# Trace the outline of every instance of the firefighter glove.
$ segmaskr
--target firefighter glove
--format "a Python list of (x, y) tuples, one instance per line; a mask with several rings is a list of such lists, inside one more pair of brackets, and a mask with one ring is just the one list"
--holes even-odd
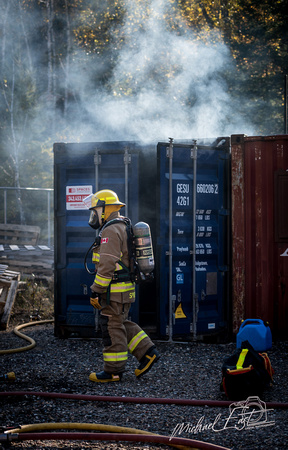
[(101, 309), (101, 305), (100, 303), (101, 299), (100, 294), (98, 294), (94, 292), (92, 293), (91, 294), (90, 299), (90, 303), (94, 308), (99, 310)]

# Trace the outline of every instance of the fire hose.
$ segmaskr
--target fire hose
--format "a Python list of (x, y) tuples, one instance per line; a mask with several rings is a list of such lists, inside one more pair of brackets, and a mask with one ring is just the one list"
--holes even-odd
[(50, 323), (54, 322), (54, 319), (50, 319), (48, 320), (36, 321), (30, 322), (17, 326), (13, 329), (13, 332), (19, 337), (31, 343), (30, 344), (30, 345), (23, 347), (4, 350), (0, 350), (0, 355), (14, 353), (30, 350), (36, 346), (36, 342), (30, 337), (20, 332), (19, 330), (26, 327), (48, 323)]
[[(67, 426), (67, 424), (44, 424), (44, 429), (55, 428), (59, 429), (72, 428), (95, 427), (89, 429), (106, 431), (108, 433), (69, 433), (65, 432), (49, 433), (31, 433), (31, 431), (39, 430), (43, 424), (29, 425), (23, 426), (18, 429), (8, 430), (4, 435), (0, 435), (0, 443), (3, 438), (6, 442), (10, 440), (49, 440), (53, 439), (66, 440), (86, 440), (117, 441), (150, 442), (161, 444), (169, 445), (182, 450), (186, 449), (223, 450), (228, 450), (227, 448), (200, 441), (175, 437), (171, 438), (166, 436), (151, 434), (145, 431), (120, 427), (114, 427), (110, 428), (106, 425), (80, 424), (76, 426), (72, 423)], [(166, 404), (197, 406), (226, 407), (233, 403), (232, 401), (201, 400), (163, 398), (153, 398), (105, 396), (44, 392), (22, 391), (10, 391), (8, 392), (0, 392), (0, 397), (15, 396), (23, 396), (28, 395), (52, 398), (60, 398), (77, 400), (119, 402), (127, 403)], [(270, 408), (288, 408), (288, 403), (270, 402), (265, 405)]]
[[(111, 396), (106, 396), (83, 394), (60, 393), (52, 392), (21, 391), (7, 391), (5, 392), (0, 392), (0, 397), (15, 396), (36, 396), (50, 398), (58, 398), (76, 400), (106, 402), (113, 402), (145, 404), (169, 404), (187, 406), (199, 406), (222, 407), (228, 407), (236, 401), (222, 400), (207, 400), (185, 399), (164, 398), (150, 397), (133, 397)], [(288, 403), (276, 402), (266, 402), (266, 406), (270, 408), (279, 408), (288, 409)]]
[[(172, 446), (183, 450), (188, 448), (201, 449), (227, 450), (227, 448), (220, 446), (195, 440), (173, 437), (173, 444), (170, 437), (153, 434), (142, 430), (97, 424), (53, 423), (49, 424), (44, 424), (24, 425), (19, 428), (6, 431), (4, 434), (0, 434), (0, 442), (4, 441), (19, 440), (49, 440), (53, 439), (68, 440), (93, 440), (114, 441), (153, 442)], [(59, 398), (92, 401), (100, 401), (148, 404), (168, 404), (194, 406), (228, 407), (234, 402), (230, 401), (206, 400), (177, 399), (169, 398), (152, 398), (105, 396), (44, 392), (22, 391), (9, 391), (7, 392), (0, 392), (0, 397), (13, 396), (23, 396), (28, 395), (52, 398)], [(27, 350), (32, 348), (36, 345), (34, 340), (20, 333), (18, 329), (37, 324), (50, 323), (54, 320), (47, 320), (43, 321), (32, 322), (19, 326), (14, 329), (15, 334), (29, 341), (30, 345), (19, 349), (5, 350), (1, 351), (0, 354)], [(85, 429), (101, 431), (106, 431), (106, 433), (78, 433), (72, 432), (36, 433), (32, 432), (45, 429)], [(274, 402), (269, 402), (265, 405), (270, 408), (288, 408), (288, 403)]]
[[(0, 435), (0, 442), (6, 442), (30, 440), (89, 440), (112, 441), (149, 442), (167, 445), (180, 450), (197, 449), (202, 450), (230, 450), (225, 447), (190, 439), (173, 437), (171, 438), (163, 435), (153, 434), (142, 430), (131, 428), (117, 426), (85, 423), (45, 423), (41, 424), (33, 424), (21, 426), (17, 428), (8, 430), (4, 433)], [(57, 429), (89, 430), (89, 433), (81, 432), (59, 432), (47, 433), (46, 430), (55, 430)], [(105, 433), (95, 433), (90, 431), (101, 431)]]
[[(160, 444), (165, 444), (181, 450), (189, 449), (220, 450), (229, 450), (221, 446), (194, 440), (174, 437), (172, 439), (168, 437), (149, 433), (145, 431), (123, 427), (112, 426), (97, 424), (54, 423), (50, 424), (39, 424), (25, 425), (15, 429), (11, 429), (0, 435), (0, 442), (4, 442), (30, 440), (49, 440), (53, 439), (66, 440), (89, 440), (112, 441), (152, 442)], [(1, 350), (0, 354), (10, 354), (30, 350), (36, 346), (36, 342), (31, 338), (20, 332), (19, 330), (24, 328), (30, 326), (53, 322), (53, 319), (27, 323), (18, 326), (13, 329), (14, 333), (21, 338), (27, 340), (30, 344), (27, 346), (13, 349)], [(35, 432), (35, 431), (56, 429), (86, 429), (93, 430), (104, 431), (107, 433), (59, 432), (55, 433)], [(0, 392), (0, 396), (15, 395), (29, 395), (29, 392)], [(46, 393), (48, 397), (61, 397), (61, 394), (53, 393)], [(9, 377), (3, 377), (15, 381), (15, 374), (11, 372)], [(102, 400), (108, 400), (104, 395)], [(42, 394), (34, 392), (34, 395)], [(120, 396), (118, 401), (123, 400)], [(114, 398), (116, 402), (118, 398)]]

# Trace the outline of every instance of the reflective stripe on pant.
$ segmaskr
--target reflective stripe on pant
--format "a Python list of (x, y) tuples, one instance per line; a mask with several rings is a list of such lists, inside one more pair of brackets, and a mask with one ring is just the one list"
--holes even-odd
[(128, 350), (139, 360), (144, 356), (148, 349), (154, 345), (153, 343), (144, 331), (135, 323), (127, 319), (129, 311), (131, 305), (118, 303), (111, 301), (110, 305), (106, 306), (101, 310), (100, 321), (99, 321), (101, 328), (104, 348), (103, 352), (104, 366), (104, 370), (109, 373), (116, 373), (123, 372), (128, 358)]
[(134, 336), (133, 337), (129, 343), (128, 341), (128, 348), (131, 353), (135, 350), (142, 340), (142, 339), (146, 339), (144, 338), (148, 337), (146, 333), (142, 330)]

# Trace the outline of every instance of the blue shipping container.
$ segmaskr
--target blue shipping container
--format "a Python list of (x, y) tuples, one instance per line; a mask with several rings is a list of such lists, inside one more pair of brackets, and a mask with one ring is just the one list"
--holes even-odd
[(229, 169), (230, 165), (229, 140), (221, 139), (211, 146), (203, 145), (192, 145), (159, 143), (157, 148), (159, 193), (158, 200), (160, 214), (158, 223), (157, 242), (158, 266), (158, 289), (160, 300), (160, 332), (162, 336), (167, 335), (171, 338), (178, 336), (205, 336), (223, 331), (227, 332), (227, 321), (229, 313), (229, 242)]
[[(121, 209), (121, 214), (129, 216), (134, 224), (138, 221), (138, 152), (134, 144), (119, 142), (105, 142), (101, 143), (70, 144), (58, 143), (54, 144), (54, 185), (55, 207), (55, 276), (54, 280), (55, 312), (55, 335), (62, 337), (69, 337), (72, 333), (82, 337), (90, 337), (95, 336), (95, 321), (97, 317), (89, 300), (90, 289), (94, 276), (87, 273), (84, 266), (84, 258), (87, 251), (96, 238), (95, 231), (88, 225), (89, 213), (82, 201), (89, 194), (105, 188), (114, 190), (122, 201), (126, 203), (127, 207)], [(137, 300), (131, 309), (131, 316), (134, 321), (138, 319), (138, 305)], [(90, 253), (87, 259), (88, 267), (90, 271), (94, 270)]]

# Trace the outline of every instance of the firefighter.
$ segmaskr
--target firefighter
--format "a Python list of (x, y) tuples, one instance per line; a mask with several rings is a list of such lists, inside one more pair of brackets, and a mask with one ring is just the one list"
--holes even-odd
[(104, 370), (96, 373), (91, 373), (89, 377), (91, 381), (102, 383), (120, 381), (128, 358), (128, 350), (139, 360), (139, 365), (135, 372), (136, 377), (139, 378), (151, 369), (160, 356), (153, 343), (146, 333), (135, 323), (128, 320), (128, 315), (131, 305), (135, 300), (135, 284), (130, 278), (129, 269), (130, 265), (126, 225), (119, 212), (125, 204), (119, 201), (117, 194), (111, 190), (105, 189), (91, 195), (91, 202), (89, 224), (93, 229), (100, 229), (99, 235), (100, 239), (93, 251), (93, 261), (95, 262), (96, 272), (95, 278), (91, 288), (90, 302), (92, 306), (100, 311), (99, 324), (101, 329), (104, 349), (103, 350)]

